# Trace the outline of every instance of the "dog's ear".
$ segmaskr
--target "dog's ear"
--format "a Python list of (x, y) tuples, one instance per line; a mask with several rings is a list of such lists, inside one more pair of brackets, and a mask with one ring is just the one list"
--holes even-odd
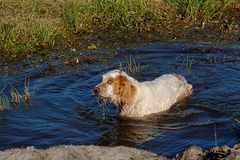
[(124, 86), (123, 88), (121, 98), (121, 104), (126, 105), (132, 104), (131, 103), (135, 94), (136, 89), (135, 88), (133, 85), (126, 84), (125, 88)]
[(120, 76), (116, 77), (116, 81), (115, 88), (116, 86), (115, 95), (116, 93), (119, 97), (120, 101), (120, 105), (129, 105), (131, 103), (134, 96), (136, 92), (136, 89), (131, 83), (128, 79), (128, 78), (122, 75), (118, 75)]

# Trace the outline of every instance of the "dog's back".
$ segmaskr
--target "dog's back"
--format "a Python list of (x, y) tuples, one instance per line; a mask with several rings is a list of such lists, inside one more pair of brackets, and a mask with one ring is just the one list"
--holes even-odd
[(140, 98), (138, 105), (140, 105), (136, 108), (141, 108), (141, 114), (144, 115), (164, 111), (168, 109), (174, 104), (183, 100), (188, 97), (192, 94), (192, 85), (188, 84), (184, 77), (180, 75), (176, 74), (165, 74), (157, 78), (152, 81), (148, 81), (140, 83)]
[(183, 100), (192, 94), (192, 85), (188, 84), (184, 77), (180, 75), (176, 74), (165, 74), (151, 81), (140, 82), (129, 76), (125, 72), (118, 70), (114, 70), (107, 73), (102, 76), (102, 82), (94, 88), (94, 93), (99, 97), (104, 100), (108, 99), (119, 107), (121, 116), (132, 117), (141, 117), (150, 114), (159, 112), (164, 111), (170, 108), (174, 104)]

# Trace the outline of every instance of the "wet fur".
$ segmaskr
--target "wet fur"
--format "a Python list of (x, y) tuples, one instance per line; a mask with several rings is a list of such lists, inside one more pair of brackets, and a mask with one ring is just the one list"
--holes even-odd
[(114, 94), (117, 94), (115, 95), (119, 96), (119, 101), (115, 103), (117, 104), (115, 105), (125, 106), (123, 105), (128, 105), (132, 103), (132, 97), (134, 97), (136, 92), (136, 88), (131, 84), (125, 76), (120, 75), (116, 77), (113, 82), (113, 86)]
[(181, 102), (192, 94), (192, 85), (188, 84), (184, 77), (178, 74), (165, 74), (157, 78), (152, 81), (140, 82), (131, 77), (124, 72), (119, 70), (114, 70), (107, 73), (102, 76), (102, 82), (95, 87), (99, 89), (99, 93), (96, 96), (109, 99), (113, 103), (119, 107), (120, 113), (121, 116), (130, 117), (140, 117), (154, 113), (157, 113), (168, 109), (177, 102)]

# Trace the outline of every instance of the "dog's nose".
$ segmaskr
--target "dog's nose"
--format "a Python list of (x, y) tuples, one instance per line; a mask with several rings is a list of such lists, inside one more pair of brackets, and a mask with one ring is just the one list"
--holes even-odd
[(99, 93), (100, 89), (99, 87), (95, 87), (93, 90), (95, 94)]

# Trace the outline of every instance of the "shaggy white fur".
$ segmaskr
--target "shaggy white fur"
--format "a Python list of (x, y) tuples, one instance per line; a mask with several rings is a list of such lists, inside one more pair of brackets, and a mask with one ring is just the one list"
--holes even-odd
[(131, 77), (124, 72), (119, 70), (114, 70), (107, 73), (102, 76), (102, 82), (95, 87), (94, 91), (95, 95), (104, 100), (109, 100), (119, 107), (120, 113), (121, 116), (130, 117), (140, 117), (154, 113), (156, 113), (167, 110), (174, 104), (178, 102), (183, 100), (192, 94), (192, 85), (187, 83), (187, 82), (183, 76), (176, 74), (165, 74), (151, 81), (140, 82)]

